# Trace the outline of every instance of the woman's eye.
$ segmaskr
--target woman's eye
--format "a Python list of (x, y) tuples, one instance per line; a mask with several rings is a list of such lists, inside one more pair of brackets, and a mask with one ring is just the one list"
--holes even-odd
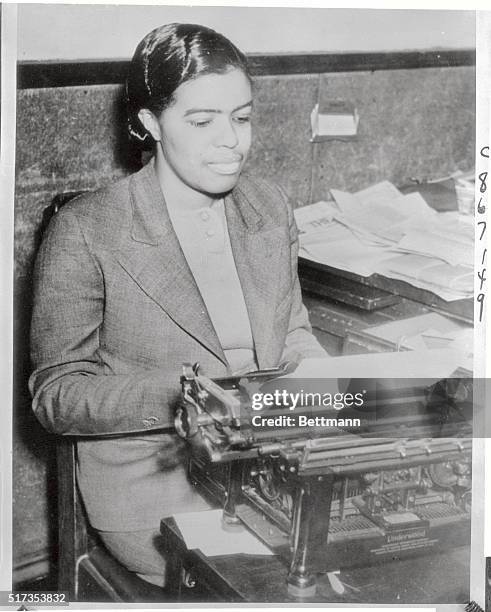
[(238, 116), (234, 117), (234, 120), (236, 123), (243, 124), (249, 123), (251, 120), (251, 116), (249, 115), (246, 115), (242, 116)]
[(194, 127), (201, 128), (208, 126), (211, 122), (213, 120), (209, 119), (194, 119), (196, 120), (192, 120), (188, 123)]

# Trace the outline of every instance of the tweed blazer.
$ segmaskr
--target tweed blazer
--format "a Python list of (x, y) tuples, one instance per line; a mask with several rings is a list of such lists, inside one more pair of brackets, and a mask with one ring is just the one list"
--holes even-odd
[[(52, 432), (78, 436), (78, 481), (91, 523), (97, 528), (116, 532), (158, 527), (160, 518), (180, 510), (203, 507), (203, 503), (185, 477), (185, 447), (173, 431), (173, 411), (180, 392), (179, 381), (183, 362), (199, 362), (204, 375), (221, 376), (232, 373), (171, 223), (152, 160), (142, 170), (106, 188), (71, 201), (51, 220), (36, 262), (34, 304), (31, 336), (33, 371), (30, 382), (34, 410), (41, 423)], [(247, 308), (259, 367), (272, 367), (284, 360), (326, 355), (311, 333), (306, 308), (302, 304), (297, 272), (297, 233), (292, 211), (277, 188), (266, 182), (241, 178), (235, 189), (225, 197), (225, 211), (232, 249)]]

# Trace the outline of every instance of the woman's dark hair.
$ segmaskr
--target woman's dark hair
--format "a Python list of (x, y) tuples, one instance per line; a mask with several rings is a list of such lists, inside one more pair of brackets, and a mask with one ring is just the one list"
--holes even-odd
[(242, 52), (224, 36), (209, 28), (200, 25), (190, 24), (171, 23), (155, 29), (145, 36), (136, 49), (130, 64), (126, 85), (126, 95), (129, 135), (141, 143), (150, 144), (151, 138), (137, 116), (140, 109), (147, 108), (157, 116), (166, 108), (172, 104), (174, 93), (180, 85), (202, 75), (226, 72), (232, 68), (239, 68), (249, 77), (246, 58)]

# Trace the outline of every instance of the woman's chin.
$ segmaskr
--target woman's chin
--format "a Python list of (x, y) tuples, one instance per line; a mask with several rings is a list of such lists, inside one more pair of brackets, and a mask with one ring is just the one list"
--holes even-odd
[(207, 181), (206, 192), (212, 194), (222, 194), (232, 190), (236, 186), (241, 172), (237, 172), (233, 174), (216, 174)]

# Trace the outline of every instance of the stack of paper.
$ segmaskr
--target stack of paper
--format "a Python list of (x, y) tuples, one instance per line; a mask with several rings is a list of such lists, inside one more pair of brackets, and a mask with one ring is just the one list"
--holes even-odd
[(350, 194), (336, 190), (330, 190), (340, 210), (340, 214), (336, 215), (337, 220), (356, 230), (365, 232), (394, 243), (401, 239), (409, 228), (413, 227), (416, 223), (432, 219), (437, 214), (426, 203), (419, 193), (414, 193), (404, 196), (388, 180), (354, 194)]
[(404, 236), (397, 244), (398, 250), (421, 254), (440, 259), (454, 266), (463, 265), (472, 268), (474, 259), (473, 238), (474, 227), (455, 213), (440, 213), (423, 223), (419, 223), (416, 227), (408, 228)]
[(295, 214), (300, 231), (300, 254), (308, 259), (365, 276), (377, 273), (393, 278), (407, 281), (415, 286), (428, 290), (449, 301), (471, 297), (473, 292), (473, 260), (474, 256), (472, 219), (455, 213), (438, 213), (429, 207), (419, 193), (413, 193), (403, 196), (388, 180), (353, 194), (331, 189), (334, 202), (322, 202), (295, 210)]
[(469, 266), (463, 265), (452, 266), (438, 259), (419, 255), (407, 254), (384, 260), (377, 271), (383, 275), (408, 282), (416, 286), (433, 292), (450, 301), (454, 299), (461, 299), (472, 295), (473, 279), (473, 271)]

